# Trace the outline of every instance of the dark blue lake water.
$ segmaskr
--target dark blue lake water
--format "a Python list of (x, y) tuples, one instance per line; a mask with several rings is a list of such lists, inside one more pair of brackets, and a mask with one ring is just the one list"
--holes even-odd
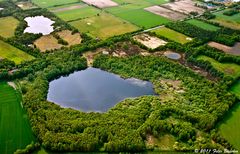
[(76, 72), (66, 77), (62, 77), (51, 82), (50, 82), (48, 95), (47, 100), (58, 104), (63, 107), (71, 108), (79, 110), (86, 112), (105, 112), (119, 102), (127, 98), (132, 98), (144, 95), (154, 95), (153, 86), (151, 82), (144, 81), (132, 78), (128, 79), (124, 79), (119, 76), (99, 69), (93, 68), (88, 68), (88, 69), (81, 71)]

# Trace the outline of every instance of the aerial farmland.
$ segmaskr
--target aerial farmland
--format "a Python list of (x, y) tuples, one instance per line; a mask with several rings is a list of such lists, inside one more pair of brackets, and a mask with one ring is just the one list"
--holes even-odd
[(208, 1), (194, 0), (32, 0), (0, 0), (0, 153), (9, 154), (36, 153), (40, 154), (55, 153), (179, 153), (240, 153), (240, 136), (239, 132), (240, 106), (240, 2), (235, 0), (212, 0)]

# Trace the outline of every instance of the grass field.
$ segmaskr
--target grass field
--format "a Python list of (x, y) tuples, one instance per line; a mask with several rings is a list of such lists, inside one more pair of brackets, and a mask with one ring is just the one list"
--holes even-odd
[(130, 22), (136, 25), (145, 29), (160, 25), (161, 25), (171, 21), (170, 20), (161, 16), (154, 14), (144, 10), (145, 7), (151, 6), (151, 3), (144, 3), (140, 5), (136, 4), (132, 4), (124, 5), (107, 9), (108, 12), (114, 15)]
[(233, 85), (230, 90), (232, 92), (238, 96), (240, 99), (240, 80), (238, 80), (238, 82)]
[(155, 32), (156, 34), (157, 35), (165, 37), (173, 41), (183, 44), (191, 41), (191, 38), (185, 35), (170, 29), (165, 27), (161, 27), (161, 28), (156, 29), (151, 32)]
[(219, 23), (221, 25), (235, 29), (239, 29), (240, 31), (240, 13), (236, 14), (232, 16), (227, 16), (223, 14), (226, 10), (227, 12), (227, 9), (223, 11), (221, 11), (214, 13), (216, 16), (216, 18), (211, 20), (212, 21)]
[(80, 32), (84, 32), (94, 37), (98, 37), (102, 39), (103, 39), (116, 35), (120, 35), (125, 33), (132, 32), (138, 30), (138, 27), (118, 18), (106, 13), (102, 13), (98, 16), (96, 16), (72, 22), (70, 22), (70, 24), (78, 29), (79, 29)]
[(212, 31), (216, 31), (220, 29), (220, 27), (215, 26), (204, 22), (199, 20), (193, 19), (187, 21), (186, 22), (198, 27), (203, 28), (201, 29)]
[[(60, 8), (59, 7), (55, 8), (51, 8), (51, 12), (52, 11), (60, 18), (65, 21), (70, 21), (78, 19), (81, 19), (89, 17), (95, 16), (99, 13), (102, 12), (98, 9), (94, 8), (94, 7), (83, 4), (80, 4), (83, 6), (80, 8), (69, 10), (54, 12), (55, 9), (60, 10)], [(62, 7), (63, 9), (67, 7), (72, 7), (70, 6), (66, 6)], [(73, 4), (72, 6), (74, 6)]]
[(3, 154), (9, 154), (14, 152), (18, 149), (22, 149), (24, 148), (33, 141), (34, 141), (34, 137), (32, 133), (31, 129), (27, 116), (20, 103), (21, 99), (20, 94), (19, 94), (11, 87), (5, 82), (0, 82), (0, 118), (0, 137), (1, 135), (0, 144), (0, 153)]
[(19, 21), (13, 17), (9, 16), (10, 17), (6, 17), (0, 18), (0, 36), (7, 38), (15, 36), (14, 35), (15, 29), (16, 29), (19, 23)]
[(34, 57), (14, 47), (9, 44), (6, 43), (0, 40), (0, 57), (2, 58), (6, 58), (10, 60), (15, 62), (16, 64), (20, 64), (21, 62), (30, 60), (34, 59)]
[(33, 0), (32, 2), (36, 4), (41, 7), (46, 8), (57, 6), (58, 6), (66, 4), (76, 3), (80, 1), (78, 0), (66, 0), (68, 1), (64, 0)]
[(233, 109), (230, 110), (226, 117), (223, 121), (219, 126), (219, 130), (221, 135), (229, 142), (234, 146), (235, 149), (239, 151), (240, 149), (240, 124), (240, 102), (234, 106)]
[(240, 77), (240, 66), (234, 63), (220, 63), (212, 58), (205, 56), (200, 56), (196, 59), (200, 60), (209, 61), (212, 65), (213, 67), (222, 72), (226, 75), (230, 76), (234, 78), (236, 78)]

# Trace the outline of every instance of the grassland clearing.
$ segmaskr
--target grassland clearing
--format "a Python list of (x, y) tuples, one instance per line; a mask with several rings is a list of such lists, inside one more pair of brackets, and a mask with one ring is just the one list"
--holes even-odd
[(228, 9), (214, 13), (216, 16), (216, 18), (211, 20), (211, 21), (219, 23), (220, 25), (234, 29), (236, 29), (240, 30), (240, 13), (230, 16), (229, 16), (222, 14), (226, 11), (228, 11)]
[(202, 55), (196, 58), (199, 60), (201, 60), (210, 62), (213, 67), (219, 71), (224, 73), (226, 76), (230, 76), (236, 79), (236, 78), (240, 77), (240, 66), (234, 63), (221, 63), (217, 61), (212, 58), (205, 56)]
[(66, 0), (68, 1), (64, 0), (33, 0), (32, 2), (43, 8), (48, 8), (58, 6), (68, 4), (77, 3), (80, 1), (78, 0)]
[(90, 17), (96, 16), (102, 11), (98, 9), (91, 6), (89, 6), (85, 4), (75, 4), (73, 5), (61, 7), (58, 7), (50, 9), (50, 11), (54, 12), (58, 17), (65, 21), (71, 21), (83, 19)]
[(133, 37), (135, 41), (136, 40), (138, 42), (139, 42), (147, 47), (151, 49), (154, 49), (160, 46), (163, 46), (167, 44), (167, 42), (156, 37), (151, 36), (146, 34), (139, 34), (141, 35), (137, 35)]
[(60, 44), (58, 44), (58, 41), (53, 35), (49, 34), (51, 35), (47, 35), (43, 36), (35, 41), (34, 44), (41, 52), (49, 51), (52, 50), (59, 49), (64, 46)]
[(15, 30), (17, 27), (19, 23), (19, 21), (13, 17), (11, 16), (7, 16), (9, 17), (4, 17), (0, 18), (0, 36), (7, 38), (12, 37), (14, 36)]
[(113, 36), (135, 31), (139, 29), (138, 27), (126, 21), (120, 19), (109, 14), (105, 13), (102, 13), (98, 16), (96, 16), (84, 19), (71, 22), (69, 23), (73, 26), (76, 27), (79, 31), (87, 33), (91, 36), (96, 37), (103, 39)]
[[(239, 126), (240, 120), (240, 102), (233, 107), (225, 117), (223, 121), (219, 126), (219, 130), (221, 135), (230, 143), (234, 146), (234, 148), (239, 150), (240, 148), (240, 129), (240, 124)], [(239, 92), (240, 91), (240, 87), (239, 87), (238, 91)]]
[(0, 143), (0, 153), (4, 154), (7, 153), (13, 153), (18, 149), (23, 149), (29, 144), (33, 141), (35, 140), (28, 120), (27, 115), (21, 105), (21, 95), (11, 87), (5, 82), (0, 82), (0, 115), (1, 119), (0, 124), (0, 134), (1, 138)]
[(202, 14), (204, 11), (205, 10), (199, 7), (195, 6), (195, 2), (194, 2), (191, 0), (180, 0), (182, 1), (177, 1), (169, 3), (167, 3), (160, 6), (170, 9), (174, 11), (179, 12), (186, 14), (189, 14), (191, 12), (199, 12), (197, 13)]
[(80, 33), (79, 33), (72, 34), (72, 32), (68, 30), (64, 30), (62, 31), (57, 33), (62, 39), (68, 42), (68, 46), (77, 45), (75, 44), (80, 44), (82, 40), (81, 35), (80, 37)]
[(163, 17), (167, 18), (171, 20), (181, 20), (187, 17), (183, 14), (176, 12), (173, 11), (159, 6), (152, 6), (144, 9), (144, 10), (148, 11), (157, 15), (159, 15)]
[(26, 61), (33, 60), (34, 58), (34, 57), (22, 51), (21, 50), (14, 47), (9, 44), (4, 42), (0, 40), (0, 56), (1, 58), (5, 58), (15, 62), (16, 64), (20, 64), (21, 62)]
[(156, 33), (157, 36), (162, 36), (169, 39), (170, 40), (183, 44), (191, 41), (193, 39), (185, 35), (180, 33), (168, 28), (164, 27), (161, 27), (157, 29), (150, 31)]
[(228, 46), (215, 42), (209, 42), (208, 45), (219, 50), (223, 51), (228, 54), (236, 55), (240, 55), (240, 42), (236, 43), (233, 47)]
[(216, 31), (220, 29), (220, 27), (215, 26), (204, 22), (196, 19), (190, 19), (192, 20), (187, 20), (186, 22), (198, 27), (203, 29), (206, 30), (212, 31)]
[(174, 146), (176, 140), (175, 140), (174, 136), (173, 136), (169, 134), (166, 134), (160, 137), (155, 137), (152, 135), (148, 135), (147, 138), (146, 145), (149, 147), (156, 147), (160, 150), (164, 150), (163, 151), (167, 150), (169, 151), (174, 150), (173, 146)]
[(93, 5), (94, 6), (102, 9), (103, 8), (112, 7), (117, 6), (119, 5), (115, 2), (111, 0), (96, 0), (98, 1), (94, 0), (81, 0), (84, 2), (88, 4), (89, 5)]
[(29, 1), (20, 1), (22, 2), (18, 2), (15, 4), (23, 10), (27, 10), (36, 8), (38, 7)]

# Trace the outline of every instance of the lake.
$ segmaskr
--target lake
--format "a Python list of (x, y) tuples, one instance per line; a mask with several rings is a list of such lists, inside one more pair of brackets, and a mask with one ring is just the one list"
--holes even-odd
[(50, 20), (50, 19), (43, 16), (37, 16), (33, 17), (26, 17), (24, 20), (27, 22), (28, 26), (24, 31), (24, 33), (29, 32), (27, 33), (40, 34), (47, 35), (54, 31), (54, 29), (52, 25), (52, 24), (56, 23), (54, 21)]
[(62, 107), (71, 108), (86, 112), (105, 112), (111, 108), (119, 102), (127, 98), (134, 98), (139, 96), (148, 95), (153, 95), (155, 94), (152, 83), (150, 82), (139, 80), (134, 78), (124, 79), (117, 75), (91, 67), (85, 70), (73, 73), (66, 77), (61, 77), (57, 79), (50, 82), (47, 100), (54, 103), (58, 104)]

